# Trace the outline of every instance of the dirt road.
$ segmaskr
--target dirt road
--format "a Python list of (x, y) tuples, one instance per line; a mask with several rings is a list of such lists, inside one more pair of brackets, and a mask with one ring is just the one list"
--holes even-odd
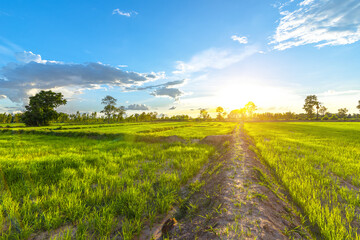
[(239, 127), (233, 135), (233, 139), (228, 144), (222, 154), (212, 159), (197, 181), (191, 183), (184, 193), (184, 198), (180, 205), (168, 218), (172, 218), (162, 228), (162, 235), (158, 231), (157, 239), (263, 239), (269, 240), (274, 239), (312, 239), (303, 223), (305, 220), (300, 218), (295, 206), (293, 206), (286, 196), (286, 192), (279, 186), (271, 175), (271, 173), (250, 149), (246, 137)]

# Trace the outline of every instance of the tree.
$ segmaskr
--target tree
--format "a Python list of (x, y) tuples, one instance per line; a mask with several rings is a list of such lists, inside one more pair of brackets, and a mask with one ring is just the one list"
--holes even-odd
[(359, 109), (360, 112), (360, 101), (359, 99), (357, 107), (355, 108)]
[(219, 120), (223, 120), (225, 115), (226, 115), (226, 112), (224, 112), (224, 109), (220, 106), (216, 108), (216, 112), (218, 113), (217, 118)]
[(321, 115), (324, 116), (326, 112), (328, 109), (324, 106), (323, 105), (318, 109), (320, 110), (318, 110)]
[(22, 120), (27, 126), (44, 126), (49, 125), (50, 121), (57, 119), (58, 114), (54, 109), (58, 107), (67, 103), (67, 100), (62, 97), (64, 96), (60, 93), (56, 93), (51, 91), (44, 91), (42, 90), (34, 96), (29, 98), (29, 105), (25, 106), (26, 110), (23, 115)]
[(318, 100), (316, 95), (310, 95), (306, 97), (304, 106), (303, 107), (303, 108), (306, 112), (308, 116), (308, 118), (312, 118), (314, 113), (314, 106), (318, 107), (317, 108), (317, 120), (318, 118), (318, 113), (320, 102)]
[(206, 109), (201, 109), (200, 112), (200, 117), (204, 118), (202, 119), (206, 119), (210, 118), (210, 116), (208, 112), (207, 113)]
[(251, 102), (248, 102), (245, 106), (246, 112), (247, 112), (249, 117), (252, 117), (253, 113), (253, 112), (257, 110), (257, 107), (254, 103), (250, 101)]
[(338, 114), (340, 118), (345, 118), (348, 111), (349, 110), (345, 108), (342, 108), (338, 109)]
[(107, 116), (108, 122), (109, 123), (110, 123), (110, 119), (112, 115), (119, 111), (119, 110), (116, 106), (117, 99), (116, 99), (111, 96), (108, 95), (102, 99), (102, 104), (106, 105), (105, 106), (101, 113), (103, 113)]

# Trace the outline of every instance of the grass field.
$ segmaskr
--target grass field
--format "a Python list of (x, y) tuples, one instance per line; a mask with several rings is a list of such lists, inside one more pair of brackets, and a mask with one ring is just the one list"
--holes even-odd
[(303, 211), (303, 216), (307, 217), (309, 222), (319, 230), (319, 236), (326, 239), (358, 239), (360, 220), (360, 195), (359, 191), (360, 185), (360, 123), (246, 123), (244, 127), (255, 143), (257, 153), (274, 172), (280, 181), (286, 188), (294, 201)]
[(116, 135), (135, 136), (143, 136), (164, 137), (176, 135), (179, 137), (186, 139), (201, 139), (210, 135), (219, 135), (228, 134), (232, 132), (237, 123), (233, 122), (159, 122), (161, 123), (153, 122), (148, 122), (144, 123), (131, 123), (109, 124), (79, 125), (56, 125), (40, 127), (13, 127), (0, 129), (5, 132), (10, 130), (13, 131), (33, 131), (46, 133), (50, 132), (63, 133), (75, 133), (72, 135), (103, 135), (116, 137)]
[[(35, 131), (25, 134), (15, 130), (0, 132), (0, 225), (2, 229), (0, 239), (26, 239), (40, 233), (48, 232), (65, 227), (63, 238), (70, 238), (74, 231), (77, 239), (100, 238), (106, 239), (117, 235), (124, 239), (131, 239), (140, 232), (144, 224), (152, 224), (157, 215), (166, 213), (177, 200), (180, 187), (193, 177), (215, 151), (213, 147), (199, 144), (165, 143), (150, 143), (127, 141), (115, 138), (106, 138), (106, 134), (120, 133), (164, 136), (179, 135), (187, 139), (219, 134), (228, 134), (235, 128), (235, 123), (146, 123), (142, 124), (121, 124), (106, 126), (68, 126), (56, 131), (69, 131), (70, 136), (59, 136), (39, 134)], [(105, 136), (102, 140), (71, 136), (73, 131), (101, 133)], [(40, 128), (36, 131), (44, 131)]]
[[(231, 134), (237, 123), (203, 122), (163, 122), (161, 123), (132, 123), (54, 126), (39, 128), (21, 128), (1, 129), (0, 134), (0, 222), (2, 228), (0, 239), (24, 239), (45, 233), (56, 237), (60, 228), (63, 239), (69, 239), (74, 236), (78, 239), (108, 239), (117, 236), (123, 239), (131, 239), (139, 233), (145, 225), (151, 225), (161, 215), (167, 212), (180, 198), (179, 191), (201, 168), (216, 151), (212, 146), (188, 143), (144, 142), (120, 136), (144, 136), (148, 138), (164, 137), (176, 135), (184, 139), (200, 139), (209, 135)], [(357, 239), (360, 232), (360, 123), (334, 122), (330, 123), (318, 122), (275, 122), (245, 123), (244, 130), (254, 143), (253, 149), (272, 171), (275, 176), (290, 195), (293, 202), (300, 208), (304, 226), (310, 226), (316, 238), (331, 239)], [(91, 136), (103, 136), (99, 138)]]

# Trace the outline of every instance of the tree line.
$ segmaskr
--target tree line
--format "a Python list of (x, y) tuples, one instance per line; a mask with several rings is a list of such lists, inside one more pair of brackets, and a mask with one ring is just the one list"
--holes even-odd
[[(248, 102), (244, 107), (230, 111), (229, 113), (225, 112), (224, 108), (220, 106), (216, 108), (216, 117), (212, 119), (207, 109), (201, 109), (198, 117), (193, 118), (186, 114), (180, 115), (168, 116), (155, 112), (141, 113), (137, 113), (130, 115), (126, 115), (126, 108), (122, 106), (117, 107), (117, 99), (109, 95), (103, 98), (101, 103), (105, 106), (99, 115), (97, 112), (87, 113), (80, 113), (78, 110), (75, 114), (59, 113), (54, 109), (68, 102), (61, 93), (55, 93), (51, 91), (41, 91), (37, 94), (29, 98), (29, 105), (25, 106), (26, 111), (22, 113), (11, 114), (7, 113), (0, 114), (0, 123), (4, 124), (9, 123), (24, 123), (28, 126), (40, 126), (49, 125), (50, 122), (69, 123), (103, 123), (126, 122), (161, 121), (161, 120), (170, 121), (186, 121), (190, 120), (199, 121), (208, 121), (212, 120), (221, 121), (232, 121), (247, 120), (260, 121), (293, 120), (332, 120), (359, 119), (359, 114), (348, 114), (348, 109), (344, 108), (340, 108), (337, 113), (330, 113), (326, 107), (319, 101), (316, 95), (310, 95), (305, 98), (305, 102), (303, 108), (306, 113), (297, 114), (292, 112), (278, 113), (254, 113), (258, 108), (252, 101)], [(360, 110), (360, 99), (356, 108)]]

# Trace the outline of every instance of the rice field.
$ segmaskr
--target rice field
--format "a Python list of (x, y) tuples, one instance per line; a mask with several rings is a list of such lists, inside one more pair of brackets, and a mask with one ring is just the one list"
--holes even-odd
[[(1, 228), (0, 239), (27, 239), (42, 235), (53, 239), (60, 238), (69, 239), (75, 236), (76, 239), (107, 239), (117, 237), (123, 239), (133, 239), (146, 224), (151, 226), (158, 216), (167, 212), (178, 201), (180, 188), (194, 176), (215, 152), (214, 147), (200, 144), (132, 141), (113, 137), (106, 138), (107, 134), (123, 134), (167, 136), (178, 134), (186, 139), (199, 138), (208, 135), (229, 134), (237, 124), (231, 123), (188, 123), (157, 123), (96, 125), (62, 126), (51, 126), (51, 130), (44, 128), (25, 128), (0, 131), (0, 224)], [(104, 138), (98, 139), (77, 136), (74, 132), (86, 132), (102, 134)], [(68, 135), (51, 135), (55, 132), (64, 132)]]
[(288, 191), (293, 200), (303, 211), (303, 216), (317, 232), (316, 237), (327, 239), (359, 239), (360, 214), (360, 123), (319, 123), (246, 123), (243, 128), (252, 139), (255, 145), (254, 149), (261, 158), (272, 170), (281, 183)]
[[(175, 135), (186, 140), (201, 139), (209, 135), (219, 135), (230, 134), (238, 124), (230, 122), (163, 122), (159, 123), (129, 123), (82, 125), (58, 125), (39, 128), (12, 127), (0, 129), (0, 224), (2, 228), (0, 239), (24, 239), (46, 236), (51, 239), (113, 239), (134, 239), (145, 226), (150, 226), (171, 209), (180, 199), (180, 189), (193, 178), (216, 151), (214, 147), (197, 143), (185, 142), (168, 143), (161, 141), (145, 141), (127, 136), (141, 136), (150, 139)], [(267, 165), (281, 185), (286, 189), (292, 201), (300, 210), (305, 225), (311, 228), (315, 238), (328, 239), (358, 239), (360, 231), (360, 123), (334, 122), (254, 122), (244, 124), (243, 128), (249, 138), (254, 144), (253, 149), (261, 160)]]
[(60, 133), (65, 133), (69, 135), (68, 133), (75, 135), (100, 135), (117, 137), (115, 135), (128, 136), (141, 136), (166, 137), (176, 135), (179, 137), (186, 139), (201, 139), (210, 135), (223, 135), (230, 134), (238, 123), (232, 122), (159, 122), (161, 123), (153, 122), (146, 122), (144, 123), (131, 123), (109, 124), (79, 125), (57, 125), (41, 127), (13, 127), (0, 129), (0, 131), (6, 132), (11, 131), (16, 131), (49, 133), (53, 132)]

